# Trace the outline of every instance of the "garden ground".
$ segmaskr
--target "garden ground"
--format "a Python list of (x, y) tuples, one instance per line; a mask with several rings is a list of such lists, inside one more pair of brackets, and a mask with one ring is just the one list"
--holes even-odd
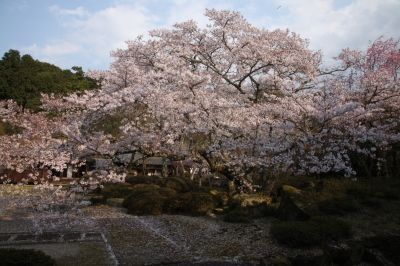
[[(195, 217), (170, 215), (150, 216), (135, 216), (129, 215), (120, 207), (102, 205), (86, 207), (84, 217), (64, 217), (72, 227), (53, 218), (39, 220), (23, 211), (10, 208), (4, 210), (0, 215), (0, 248), (8, 247), (38, 249), (43, 251), (55, 259), (58, 265), (155, 265), (168, 264), (189, 265), (195, 263), (199, 265), (260, 265), (274, 250), (274, 242), (269, 240), (268, 232), (272, 220), (264, 219), (257, 220), (250, 225), (226, 223), (212, 217)], [(51, 223), (60, 225), (58, 229), (52, 229)], [(37, 232), (38, 225), (43, 231)]]
[[(126, 209), (120, 207), (123, 199), (108, 198), (107, 205), (96, 205), (83, 208), (81, 212), (55, 215), (50, 212), (37, 214), (19, 208), (11, 207), (1, 210), (2, 206), (0, 201), (0, 248), (14, 247), (40, 249), (55, 259), (58, 265), (169, 265), (283, 265), (292, 265), (291, 261), (308, 259), (308, 254), (314, 261), (332, 255), (332, 261), (339, 264), (331, 264), (330, 259), (325, 265), (341, 265), (344, 257), (350, 261), (347, 265), (399, 265), (400, 261), (398, 250), (400, 239), (400, 197), (399, 191), (400, 185), (398, 180), (361, 180), (356, 182), (345, 179), (312, 180), (300, 178), (291, 178), (273, 186), (282, 187), (277, 202), (284, 206), (291, 201), (281, 199), (286, 189), (283, 185), (288, 184), (293, 193), (301, 189), (302, 200), (298, 203), (310, 202), (318, 206), (318, 215), (306, 221), (294, 221), (278, 220), (280, 211), (287, 208), (279, 208), (269, 216), (246, 223), (226, 223), (216, 208), (214, 214), (199, 217), (176, 215), (147, 215), (139, 216), (128, 214)], [(103, 189), (103, 194), (116, 191)], [(126, 189), (131, 185), (123, 184), (120, 188)], [(351, 228), (350, 232), (344, 231), (347, 227)], [(336, 239), (343, 233), (343, 239)]]

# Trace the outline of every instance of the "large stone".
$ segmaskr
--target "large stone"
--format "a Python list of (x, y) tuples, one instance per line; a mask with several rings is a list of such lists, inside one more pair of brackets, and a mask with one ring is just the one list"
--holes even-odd
[(278, 218), (284, 221), (306, 221), (319, 212), (317, 205), (308, 199), (303, 196), (299, 190), (291, 186), (283, 185), (281, 189), (281, 201), (278, 210)]

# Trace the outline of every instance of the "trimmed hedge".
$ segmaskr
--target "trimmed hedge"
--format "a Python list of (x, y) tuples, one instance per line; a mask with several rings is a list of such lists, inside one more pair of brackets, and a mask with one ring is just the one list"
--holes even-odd
[(217, 206), (218, 202), (210, 193), (198, 192), (189, 192), (185, 193), (179, 194), (175, 197), (170, 199), (166, 202), (165, 211), (170, 214), (183, 213), (194, 215), (200, 215), (205, 214), (213, 209)]

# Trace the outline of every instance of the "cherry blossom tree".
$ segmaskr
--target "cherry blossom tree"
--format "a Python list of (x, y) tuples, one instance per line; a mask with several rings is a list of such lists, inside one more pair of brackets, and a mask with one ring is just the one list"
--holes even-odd
[(365, 135), (365, 140), (361, 141), (363, 150), (369, 149), (373, 156), (366, 157), (359, 154), (352, 157), (355, 164), (361, 167), (360, 171), (369, 176), (381, 174), (387, 175), (398, 176), (398, 170), (399, 126), (399, 120), (400, 116), (399, 109), (400, 92), (399, 88), (400, 82), (398, 77), (400, 69), (400, 41), (396, 41), (392, 38), (386, 39), (382, 36), (370, 44), (366, 51), (351, 51), (348, 49), (344, 50), (338, 58), (342, 60), (344, 65), (351, 65), (349, 74), (341, 77), (350, 92), (352, 92), (351, 99), (358, 102), (366, 114), (355, 119), (358, 124), (366, 128), (370, 133)]
[[(111, 66), (111, 70), (90, 72), (91, 77), (101, 80), (102, 90), (89, 92), (84, 95), (73, 95), (68, 98), (68, 102), (82, 107), (78, 116), (74, 112), (76, 126), (65, 133), (69, 139), (81, 144), (82, 152), (98, 152), (102, 154), (114, 154), (136, 150), (148, 155), (161, 154), (167, 156), (182, 155), (206, 165), (215, 173), (220, 172), (232, 179), (239, 175), (245, 176), (243, 170), (251, 165), (251, 161), (263, 155), (254, 151), (251, 155), (248, 151), (268, 141), (269, 145), (278, 145), (276, 140), (268, 140), (272, 133), (276, 134), (276, 139), (283, 138), (279, 128), (274, 126), (275, 122), (267, 110), (273, 104), (267, 96), (274, 95), (279, 98), (286, 92), (297, 93), (314, 87), (317, 77), (322, 74), (321, 66), (321, 53), (309, 50), (307, 41), (287, 30), (279, 30), (269, 31), (252, 27), (238, 12), (207, 10), (206, 15), (212, 23), (205, 29), (199, 29), (194, 21), (176, 24), (173, 30), (164, 29), (151, 31), (151, 40), (144, 40), (140, 37), (133, 41), (127, 41), (128, 49), (115, 51), (112, 55), (117, 59)], [(91, 131), (97, 122), (107, 116), (124, 113), (118, 139), (100, 132)], [(234, 160), (238, 155), (249, 156), (248, 163), (236, 170), (232, 168)]]
[[(199, 29), (194, 21), (175, 24), (172, 30), (164, 29), (150, 31), (151, 39), (145, 40), (141, 37), (127, 43), (129, 48), (111, 53), (116, 58), (109, 71), (91, 71), (90, 76), (101, 81), (102, 89), (68, 97), (66, 104), (73, 106), (73, 112), (66, 112), (65, 117), (69, 122), (63, 133), (81, 155), (99, 154), (114, 157), (118, 154), (137, 151), (150, 156), (158, 155), (170, 157), (188, 158), (205, 166), (214, 174), (222, 174), (244, 186), (253, 186), (256, 182), (280, 173), (291, 174), (315, 174), (335, 172), (348, 176), (355, 174), (352, 158), (359, 155), (373, 157), (377, 155), (374, 151), (383, 145), (395, 142), (398, 136), (395, 130), (395, 116), (382, 118), (383, 110), (392, 114), (396, 110), (397, 84), (396, 48), (398, 44), (392, 40), (378, 40), (365, 52), (345, 50), (337, 57), (343, 62), (341, 67), (330, 69), (322, 67), (320, 52), (314, 52), (308, 49), (308, 42), (290, 31), (258, 29), (252, 26), (238, 12), (207, 10), (205, 15), (212, 21), (205, 29)], [(118, 126), (112, 134), (101, 128), (102, 122), (113, 118), (118, 119)]]
[(1, 115), (3, 121), (21, 128), (20, 132), (15, 134), (0, 136), (0, 162), (2, 168), (14, 170), (21, 172), (26, 169), (37, 169), (46, 166), (50, 169), (61, 171), (70, 160), (71, 157), (68, 150), (63, 149), (64, 140), (56, 137), (58, 131), (56, 119), (50, 119), (46, 117), (46, 113), (34, 112), (27, 110), (22, 110), (22, 108), (12, 101), (1, 102), (3, 106), (3, 111)]

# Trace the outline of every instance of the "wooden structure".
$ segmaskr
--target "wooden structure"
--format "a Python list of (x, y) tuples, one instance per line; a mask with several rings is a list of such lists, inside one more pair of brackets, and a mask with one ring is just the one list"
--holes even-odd
[[(6, 181), (14, 183), (23, 182), (31, 183), (40, 182), (47, 182), (45, 181), (53, 182), (53, 179), (49, 176), (54, 176), (59, 177), (62, 181), (67, 181), (78, 178), (82, 176), (85, 169), (81, 168), (77, 169), (72, 169), (72, 167), (69, 167), (62, 172), (54, 171), (49, 171), (48, 169), (28, 170), (24, 170), (23, 172), (19, 172), (15, 170), (7, 169), (0, 169), (0, 177), (4, 177), (0, 181), (0, 183)], [(32, 178), (32, 176), (36, 176), (36, 178)]]
[(133, 172), (137, 174), (167, 176), (173, 173), (174, 167), (172, 163), (168, 158), (164, 157), (159, 157), (155, 156), (151, 157), (146, 157), (142, 154), (137, 152), (137, 153), (124, 154), (118, 156), (117, 164), (122, 164), (128, 166), (131, 172)]

